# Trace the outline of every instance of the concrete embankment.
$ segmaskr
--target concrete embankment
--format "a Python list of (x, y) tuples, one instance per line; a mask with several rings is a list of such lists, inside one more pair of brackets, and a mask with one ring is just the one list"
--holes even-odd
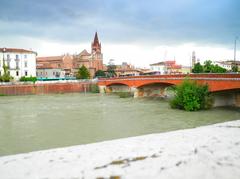
[(87, 82), (81, 81), (70, 82), (66, 81), (67, 82), (58, 82), (42, 83), (38, 83), (34, 84), (28, 83), (8, 84), (0, 85), (0, 94), (3, 95), (23, 95), (40, 94), (59, 93), (64, 93), (83, 92), (88, 92), (90, 89), (91, 84), (95, 84), (94, 83), (86, 81)]
[(182, 130), (165, 133), (155, 134), (116, 140), (84, 145), (62, 148), (3, 157), (0, 158), (0, 178), (8, 179), (13, 178), (19, 179), (56, 178), (108, 178), (151, 179), (162, 178), (167, 179), (171, 178), (178, 179), (204, 179), (224, 179), (228, 178), (235, 179), (240, 179), (240, 120), (201, 127), (193, 129)]

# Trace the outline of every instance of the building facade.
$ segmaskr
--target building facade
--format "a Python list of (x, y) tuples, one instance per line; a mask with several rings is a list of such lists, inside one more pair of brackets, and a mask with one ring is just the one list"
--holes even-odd
[(226, 69), (227, 71), (231, 71), (233, 66), (236, 65), (238, 66), (238, 69), (240, 69), (240, 61), (228, 60), (224, 61), (214, 61), (213, 64), (216, 65), (220, 66), (221, 67)]
[(98, 35), (96, 31), (94, 38), (94, 39), (91, 45), (91, 53), (87, 52), (87, 50), (85, 49), (80, 53), (76, 55), (73, 55), (73, 63), (74, 73), (76, 74), (78, 69), (83, 65), (89, 70), (91, 77), (94, 77), (96, 71), (100, 70), (104, 70), (103, 61), (103, 55), (101, 51), (101, 44), (98, 38)]
[(10, 74), (15, 80), (19, 80), (20, 78), (24, 76), (29, 77), (31, 76), (34, 77), (36, 76), (36, 59), (37, 53), (33, 51), (29, 50), (12, 48), (0, 48), (0, 75), (3, 75), (4, 72), (3, 67), (4, 65), (8, 67)]
[[(37, 76), (39, 77), (46, 78), (50, 78), (54, 77), (55, 78), (72, 77), (76, 76), (76, 72), (77, 73), (79, 68), (83, 65), (89, 70), (91, 77), (94, 77), (96, 71), (100, 70), (104, 70), (103, 59), (103, 55), (101, 51), (101, 44), (98, 38), (98, 35), (96, 31), (94, 38), (94, 39), (91, 45), (91, 53), (89, 53), (85, 48), (81, 53), (74, 55), (67, 54), (65, 55), (59, 56), (41, 57), (37, 58)], [(60, 77), (59, 75), (60, 72)]]
[(128, 62), (124, 62), (120, 65), (115, 65), (116, 68), (115, 71), (117, 77), (132, 76), (139, 76), (141, 74), (141, 70), (140, 69), (136, 69), (133, 65), (126, 63)]
[(155, 72), (155, 74), (180, 74), (181, 72), (181, 70), (182, 66), (177, 64), (175, 60), (174, 61), (168, 60), (170, 61), (165, 61), (152, 64), (150, 64), (150, 67), (153, 72)]
[(67, 54), (60, 56), (42, 57), (38, 57), (37, 60), (37, 77), (40, 78), (63, 78), (73, 76), (72, 70), (73, 66), (72, 64), (73, 58), (71, 55)]

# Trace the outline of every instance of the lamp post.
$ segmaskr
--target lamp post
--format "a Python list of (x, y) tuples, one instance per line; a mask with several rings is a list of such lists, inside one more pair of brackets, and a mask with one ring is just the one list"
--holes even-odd
[(234, 65), (233, 63), (234, 68), (235, 68), (237, 64), (236, 63), (236, 52), (237, 44), (238, 36), (236, 36), (234, 42)]
[(236, 49), (238, 36), (235, 37), (234, 46), (234, 62), (236, 62)]
[(232, 70), (235, 72), (239, 71), (237, 70), (238, 68), (237, 67), (236, 58), (237, 44), (238, 36), (236, 36), (234, 40), (234, 54), (233, 63)]
[(6, 51), (6, 48), (3, 48), (3, 66), (5, 66), (5, 56), (4, 55)]

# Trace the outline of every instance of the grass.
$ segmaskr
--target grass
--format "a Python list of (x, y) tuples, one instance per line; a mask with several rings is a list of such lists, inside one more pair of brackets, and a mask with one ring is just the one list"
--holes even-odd
[(0, 94), (0, 96), (9, 96), (5, 94), (4, 94)]

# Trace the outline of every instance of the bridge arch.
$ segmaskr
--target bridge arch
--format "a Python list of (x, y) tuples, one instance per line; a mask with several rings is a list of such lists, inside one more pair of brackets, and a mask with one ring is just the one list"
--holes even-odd
[(110, 83), (106, 85), (106, 91), (107, 93), (116, 92), (130, 92), (131, 89), (129, 85), (125, 83), (117, 82), (113, 83)]
[(128, 83), (120, 82), (114, 82), (106, 84), (107, 87), (117, 85), (121, 86), (120, 85), (128, 86), (129, 88), (129, 84)]
[(137, 87), (138, 94), (136, 95), (139, 97), (165, 97), (173, 95), (169, 93), (167, 89), (171, 86), (175, 86), (176, 84), (165, 82), (150, 82), (141, 85)]
[(155, 86), (153, 85), (158, 86), (173, 86), (177, 84), (173, 83), (165, 82), (159, 81), (161, 82), (150, 82), (142, 84), (137, 86), (137, 88), (140, 88), (146, 86)]

